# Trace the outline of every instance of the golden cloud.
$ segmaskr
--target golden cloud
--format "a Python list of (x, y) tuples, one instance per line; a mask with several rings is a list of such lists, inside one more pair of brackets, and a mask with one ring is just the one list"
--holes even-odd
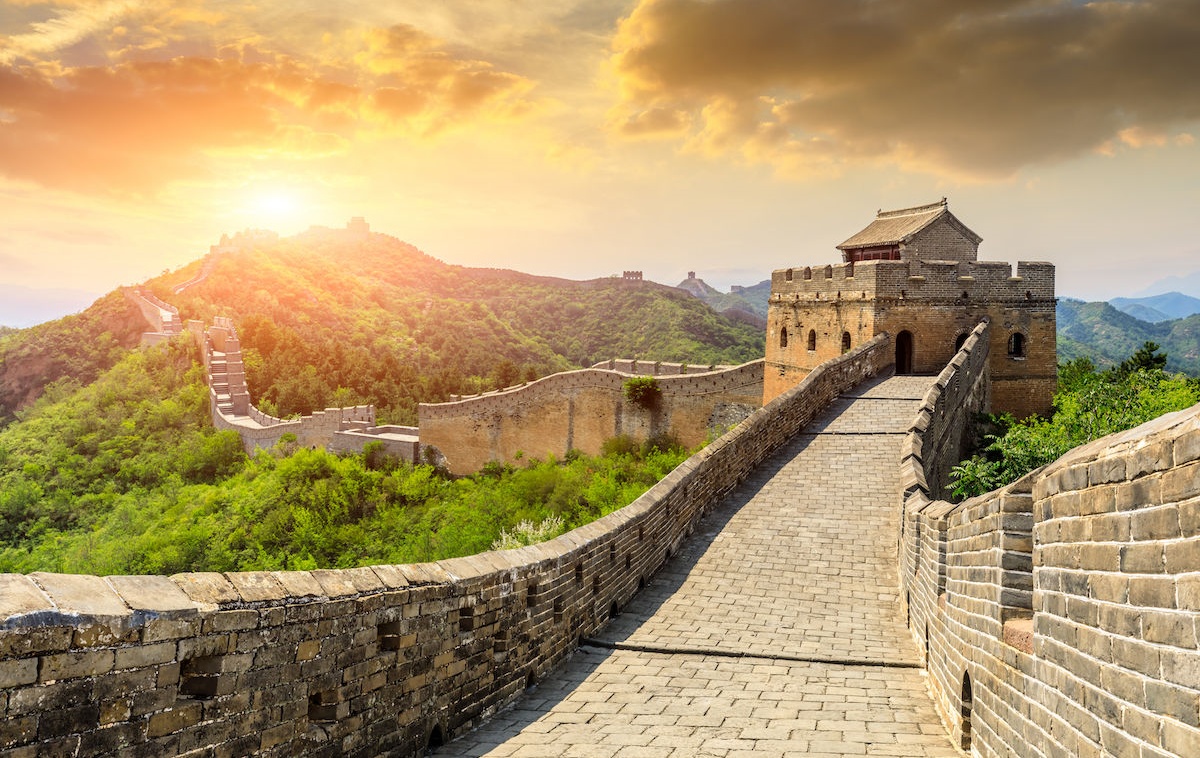
[(291, 160), (329, 156), (348, 150), (357, 139), (396, 135), (419, 138), (481, 121), (512, 118), (527, 110), (532, 81), (467, 56), (451, 54), (436, 38), (403, 24), (385, 29), (324, 29), (305, 55), (286, 52), (298, 46), (295, 37), (266, 39), (243, 26), (220, 33), (219, 18), (199, 4), (192, 7), (167, 3), (101, 2), (63, 11), (54, 21), (17, 36), (0, 59), (0, 174), (45, 185), (82, 191), (151, 192), (176, 179), (207, 175), (210, 156), (272, 157)]
[(1102, 1), (1083, 4), (1066, 0), (996, 0), (965, 4), (957, 0), (805, 0), (643, 0), (619, 26), (612, 59), (622, 92), (616, 120), (619, 131), (666, 113), (687, 113), (695, 119), (685, 145), (714, 155), (740, 155), (746, 160), (824, 169), (854, 162), (884, 162), (978, 178), (1005, 177), (1028, 164), (1059, 161), (1116, 144), (1131, 148), (1168, 144), (1168, 135), (1200, 117), (1200, 8), (1195, 0)]

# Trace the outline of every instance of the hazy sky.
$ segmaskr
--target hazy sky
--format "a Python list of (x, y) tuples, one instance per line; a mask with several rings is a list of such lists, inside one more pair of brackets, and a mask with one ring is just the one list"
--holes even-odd
[(1062, 0), (396, 0), (221, 2), (214, 0), (0, 0), (0, 284), (106, 291), (197, 259), (225, 231), (264, 226), (289, 235), (314, 224), (339, 226), (355, 215), (443, 260), (583, 279), (639, 268), (656, 281), (676, 284), (691, 269), (716, 286), (759, 282), (775, 267), (837, 260), (835, 245), (867, 224), (877, 209), (928, 203), (948, 195), (954, 213), (983, 237), (982, 259), (1056, 262), (1059, 294), (1095, 299), (1135, 293), (1161, 277), (1200, 270), (1200, 0), (1139, 0), (1087, 3)]

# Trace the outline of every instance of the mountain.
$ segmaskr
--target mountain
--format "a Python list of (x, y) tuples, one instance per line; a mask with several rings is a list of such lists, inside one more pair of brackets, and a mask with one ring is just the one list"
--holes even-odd
[[(1163, 293), (1177, 292), (1190, 293), (1200, 297), (1200, 270), (1185, 274), (1176, 274), (1168, 276), (1155, 282), (1137, 294), (1138, 297), (1143, 297), (1157, 295)], [(1192, 251), (1192, 260), (1200, 255), (1200, 249)]]
[(1123, 312), (1145, 321), (1157, 322), (1186, 317), (1200, 313), (1200, 299), (1177, 292), (1171, 292), (1163, 294), (1136, 298), (1114, 298), (1109, 301), (1114, 307)]
[(677, 289), (682, 289), (705, 302), (714, 310), (730, 318), (761, 328), (765, 328), (767, 311), (771, 285), (769, 279), (747, 287), (735, 286), (730, 293), (722, 293), (701, 280), (692, 276), (677, 285)]
[[(389, 236), (376, 234), (361, 238), (329, 230), (310, 232), (272, 244), (248, 244), (211, 256), (142, 285), (179, 309), (181, 317), (209, 323), (213, 316), (233, 317), (244, 348), (248, 382), (254, 402), (275, 415), (306, 413), (331, 405), (376, 404), (381, 421), (414, 423), (417, 403), (443, 401), (451, 394), (471, 393), (616, 357), (691, 363), (739, 363), (763, 356), (764, 338), (761, 328), (719, 315), (702, 302), (670, 286), (616, 279), (577, 281), (536, 276), (508, 270), (468, 268), (447, 264)], [(136, 344), (145, 325), (120, 294), (114, 292), (80, 315), (0, 336), (0, 423), (36, 398), (48, 384), (67, 376), (84, 386)], [(174, 289), (198, 277), (199, 281), (177, 294)]]
[(0, 333), (0, 427), (10, 420), (16, 411), (31, 404), (54, 382), (65, 382), (77, 387), (91, 383), (104, 371), (114, 366), (125, 352), (139, 344), (140, 336), (148, 328), (139, 311), (118, 291), (97, 299), (85, 312), (26, 328)]
[(1155, 341), (1168, 357), (1167, 369), (1200, 377), (1200, 313), (1185, 318), (1153, 323), (1141, 320), (1119, 310), (1106, 302), (1087, 302), (1062, 297), (1057, 306), (1058, 356), (1061, 363), (1077, 357), (1089, 357), (1100, 367), (1114, 366), (1127, 358), (1146, 341)]

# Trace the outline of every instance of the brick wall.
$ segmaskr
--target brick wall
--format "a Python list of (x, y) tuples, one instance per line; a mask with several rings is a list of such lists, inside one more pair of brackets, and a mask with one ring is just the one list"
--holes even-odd
[[(743, 419), (761, 405), (763, 390), (763, 364), (761, 360), (726, 369), (657, 377), (662, 399), (654, 408), (641, 408), (624, 399), (623, 386), (634, 373), (594, 368), (553, 374), (520, 387), (452, 402), (419, 405), (419, 424), (422, 447), (436, 448), (454, 474), (474, 473), (489, 461), (515, 462), (520, 457), (564, 456), (574, 448), (592, 455), (599, 454), (604, 441), (624, 433), (642, 441), (653, 435), (671, 433), (686, 447), (696, 447), (731, 424)], [(645, 361), (647, 369), (655, 365)]]
[(884, 335), (827, 365), (688, 460), (634, 503), (596, 522), (541, 545), (426, 564), (318, 571), (180, 574), (172, 577), (101, 577), (42, 574), (0, 576), (0, 756), (151, 754), (373, 756), (383, 754), (420, 755), (435, 734), (443, 740), (470, 728), (562, 662), (579, 641), (620, 610), (719, 500), (841, 393), (888, 366), (889, 350)]
[(1184, 756), (1200, 754), (1200, 533), (1200, 405), (1078, 448), (1054, 463), (1006, 487), (959, 504), (931, 499), (927, 481), (938, 476), (920, 454), (925, 442), (919, 416), (902, 455), (903, 512), (901, 542), (901, 580), (911, 633), (925, 651), (936, 703), (955, 739), (980, 756), (1049, 755)]

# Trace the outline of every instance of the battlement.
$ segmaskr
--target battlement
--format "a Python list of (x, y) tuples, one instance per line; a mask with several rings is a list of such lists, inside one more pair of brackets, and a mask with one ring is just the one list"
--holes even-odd
[(1010, 263), (985, 261), (963, 262), (913, 259), (906, 261), (871, 261), (773, 270), (771, 303), (810, 300), (866, 300), (870, 299), (947, 300), (969, 299), (1018, 303), (1033, 301), (1044, 303), (1054, 299), (1055, 271), (1052, 263), (1018, 261), (1015, 271)]

